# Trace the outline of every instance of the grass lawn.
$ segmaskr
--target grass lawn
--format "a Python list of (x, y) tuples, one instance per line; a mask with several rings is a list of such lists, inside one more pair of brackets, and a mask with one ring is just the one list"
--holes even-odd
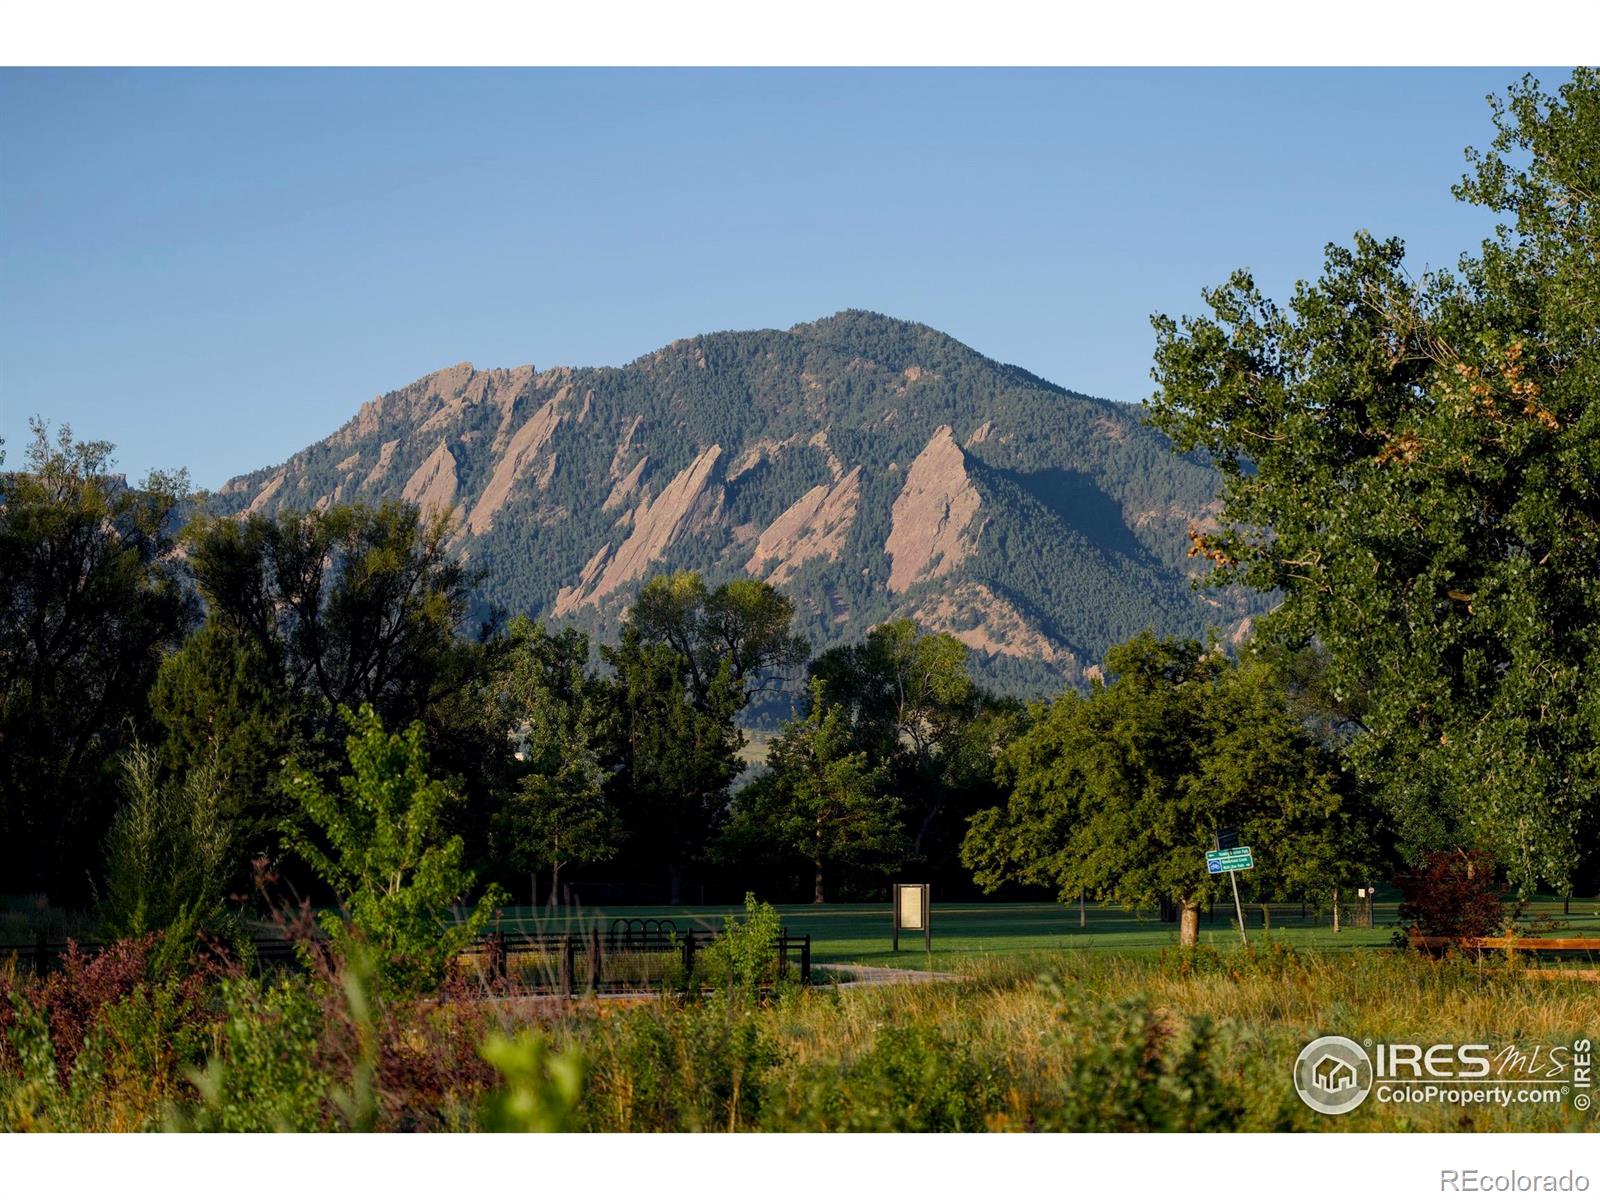
[[(882, 904), (779, 905), (779, 910), (790, 933), (811, 935), (814, 961), (946, 970), (976, 956), (1018, 955), (1051, 950), (1094, 950), (1134, 956), (1149, 956), (1177, 944), (1177, 927), (1109, 906), (1088, 905), (1086, 927), (1079, 928), (1078, 907), (1046, 903), (934, 903), (932, 907), (932, 953), (923, 953), (920, 935), (903, 935), (899, 954), (892, 952), (890, 907)], [(1261, 906), (1246, 907), (1251, 941), (1276, 941), (1295, 947), (1350, 950), (1388, 946), (1397, 920), (1397, 904), (1393, 899), (1376, 905), (1375, 928), (1332, 931), (1327, 916), (1301, 918), (1299, 905), (1272, 905), (1270, 929), (1263, 929)], [(618, 906), (562, 912), (514, 906), (507, 909), (500, 928), (551, 931), (607, 927), (614, 918), (670, 919), (681, 929), (716, 930), (729, 915), (743, 912), (736, 906)], [(1213, 924), (1202, 913), (1201, 943), (1222, 947), (1240, 944), (1231, 909), (1217, 906)], [(1600, 936), (1600, 900), (1573, 899), (1566, 936)], [(1540, 896), (1530, 908), (1537, 916), (1561, 919), (1561, 900)]]

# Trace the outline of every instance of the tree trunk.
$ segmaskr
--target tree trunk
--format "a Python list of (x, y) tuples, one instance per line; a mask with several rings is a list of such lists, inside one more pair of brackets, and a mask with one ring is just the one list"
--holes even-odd
[(685, 903), (684, 895), (687, 871), (683, 864), (671, 864), (669, 868), (669, 903), (673, 905), (681, 905)]
[(559, 875), (560, 863), (553, 863), (552, 868), (552, 875), (548, 906), (552, 909), (558, 908), (560, 903)]
[(1180, 946), (1192, 947), (1198, 945), (1199, 921), (1200, 910), (1197, 902), (1187, 901), (1182, 904), (1180, 915)]
[(1080, 892), (1079, 907), (1079, 928), (1086, 928), (1086, 911), (1085, 898), (1084, 894)]
[(1337, 934), (1340, 930), (1339, 890), (1336, 886), (1332, 892), (1332, 930)]
[(820, 856), (814, 859), (814, 895), (813, 904), (824, 904), (824, 882), (822, 861)]

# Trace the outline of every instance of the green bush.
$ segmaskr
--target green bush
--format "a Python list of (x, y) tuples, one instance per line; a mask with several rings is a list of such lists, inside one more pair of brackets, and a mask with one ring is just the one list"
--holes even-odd
[(224, 908), (230, 835), (220, 812), (221, 783), (215, 761), (206, 761), (178, 779), (161, 779), (156, 754), (137, 742), (121, 756), (125, 801), (113, 820), (106, 838), (106, 875), (99, 901), (104, 927), (114, 937), (135, 937), (171, 927), (182, 934), (173, 940), (192, 944), (194, 932), (214, 922)]
[(348, 925), (339, 914), (327, 914), (327, 923), (339, 956), (347, 960), (370, 949), (375, 953), (380, 982), (392, 990), (415, 992), (437, 987), (452, 959), (486, 927), (504, 894), (492, 886), (460, 921), (449, 920), (449, 910), (474, 887), (474, 874), (463, 866), (465, 851), (462, 837), (444, 833), (443, 813), (453, 797), (448, 785), (430, 776), (422, 724), (413, 722), (403, 734), (389, 735), (369, 704), (358, 711), (340, 710), (352, 733), (345, 742), (351, 770), (340, 782), (340, 796), (330, 795), (313, 774), (292, 763), (283, 786), (319, 832), (315, 840), (296, 824), (284, 828), (296, 851), (340, 897), (348, 915)]
[(867, 1051), (850, 1061), (816, 1063), (790, 1079), (772, 1097), (762, 1119), (766, 1127), (778, 1130), (909, 1132), (971, 1132), (986, 1129), (986, 1116), (997, 1107), (1001, 1092), (994, 1067), (961, 1041), (936, 1028), (913, 1026), (882, 1028)]
[(1035, 1117), (1039, 1127), (1082, 1132), (1152, 1131), (1230, 1131), (1237, 1128), (1244, 1108), (1235, 1085), (1220, 1076), (1217, 1063), (1228, 1061), (1232, 1033), (1201, 1016), (1188, 1020), (1160, 1016), (1142, 997), (1087, 1008), (1079, 1003), (1060, 1009), (1061, 1039), (1070, 1045), (1070, 1058), (1064, 1085), (1056, 1095), (1040, 1095)]
[(568, 1132), (577, 1129), (577, 1110), (582, 1091), (585, 1067), (582, 1050), (576, 1046), (556, 1053), (537, 1031), (523, 1030), (514, 1038), (499, 1034), (487, 1038), (479, 1052), (501, 1077), (502, 1086), (482, 1096), (478, 1110), (478, 1129), (487, 1132)]
[(777, 980), (776, 944), (781, 932), (781, 918), (772, 904), (757, 901), (753, 893), (745, 893), (745, 920), (729, 918), (718, 937), (702, 956), (703, 971), (710, 981), (747, 1000), (758, 997), (762, 985)]
[(323, 1011), (307, 979), (289, 976), (270, 983), (247, 977), (222, 981), (221, 996), (226, 1011), (219, 1052), (205, 1068), (191, 1075), (202, 1102), (179, 1119), (178, 1125), (199, 1130), (231, 1132), (316, 1131), (334, 1128), (333, 1081), (320, 1067), (319, 1045), (323, 1028)]
[(720, 997), (709, 1002), (636, 1009), (601, 1022), (589, 1038), (592, 1066), (584, 1099), (586, 1128), (614, 1131), (733, 1131), (755, 1127), (760, 1110), (765, 1074), (780, 1061), (778, 1050), (755, 1010)]

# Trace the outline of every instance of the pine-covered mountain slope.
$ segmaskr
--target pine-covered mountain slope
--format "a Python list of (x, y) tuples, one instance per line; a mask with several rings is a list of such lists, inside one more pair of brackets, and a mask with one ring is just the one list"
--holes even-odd
[(643, 578), (669, 569), (696, 568), (713, 583), (742, 572), (770, 580), (796, 600), (799, 630), (818, 648), (861, 637), (870, 626), (898, 614), (955, 634), (975, 650), (979, 677), (1011, 691), (1044, 691), (1080, 683), (1108, 646), (1148, 627), (1171, 633), (1235, 632), (1251, 611), (1247, 598), (1192, 590), (1187, 530), (1215, 513), (1216, 473), (1174, 453), (1133, 408), (1073, 393), (989, 358), (927, 326), (851, 311), (791, 329), (717, 333), (681, 340), (619, 368), (477, 369), (461, 363), (368, 402), (338, 431), (279, 465), (234, 478), (208, 500), (211, 511), (238, 514), (395, 496), (458, 514), (460, 548), (488, 573), (485, 602), (610, 634)]

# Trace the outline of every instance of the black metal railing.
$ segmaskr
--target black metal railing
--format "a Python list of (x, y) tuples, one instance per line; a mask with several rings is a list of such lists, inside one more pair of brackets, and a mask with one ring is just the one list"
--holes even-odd
[[(459, 953), (464, 965), (478, 965), (487, 979), (498, 984), (513, 982), (536, 992), (566, 995), (694, 986), (696, 960), (717, 938), (716, 932), (690, 929), (679, 931), (671, 920), (618, 919), (606, 930), (595, 928), (562, 932), (495, 931), (474, 939)], [(12, 958), (18, 970), (41, 976), (60, 970), (72, 947), (91, 957), (107, 948), (106, 942), (73, 939), (54, 941), (40, 935), (33, 943), (0, 945), (0, 964)], [(811, 935), (797, 935), (783, 929), (773, 943), (777, 980), (793, 977), (807, 984), (811, 978)], [(279, 936), (251, 938), (256, 964), (263, 966), (294, 966), (300, 962), (296, 940)]]
[[(694, 983), (697, 958), (716, 940), (716, 933), (691, 929), (679, 931), (671, 921), (618, 922), (605, 931), (595, 928), (574, 932), (539, 932), (499, 931), (482, 936), (466, 948), (463, 955), (480, 963), (489, 977), (497, 982), (509, 980), (564, 995), (590, 992), (625, 991), (671, 984), (686, 987)], [(811, 982), (811, 935), (797, 935), (783, 929), (773, 943), (777, 979), (794, 977), (803, 983)]]

